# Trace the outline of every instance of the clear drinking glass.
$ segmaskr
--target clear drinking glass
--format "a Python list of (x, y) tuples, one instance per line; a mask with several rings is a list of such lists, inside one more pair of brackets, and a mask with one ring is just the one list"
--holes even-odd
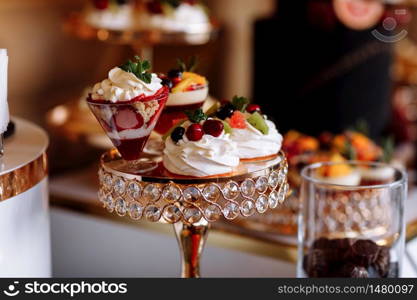
[(363, 162), (327, 162), (310, 165), (304, 168), (301, 173), (302, 177), (300, 212), (298, 222), (298, 254), (297, 277), (399, 277), (401, 273), (402, 261), (405, 239), (404, 204), (407, 187), (407, 179), (404, 171), (386, 164)]
[(111, 103), (109, 102), (100, 102), (88, 100), (88, 105), (105, 132), (119, 152), (126, 163), (126, 167), (137, 173), (144, 173), (152, 170), (157, 167), (157, 163), (147, 158), (141, 156), (145, 145), (151, 133), (156, 125), (168, 99), (168, 88), (152, 96), (148, 96), (136, 101)]

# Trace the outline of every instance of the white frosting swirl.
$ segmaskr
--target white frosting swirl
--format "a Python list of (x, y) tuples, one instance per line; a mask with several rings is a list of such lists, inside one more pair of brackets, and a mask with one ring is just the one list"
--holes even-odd
[(129, 101), (136, 97), (141, 95), (150, 96), (155, 94), (158, 90), (162, 88), (161, 79), (156, 74), (152, 74), (152, 78), (151, 83), (148, 84), (136, 77), (133, 73), (127, 72), (118, 67), (115, 67), (108, 72), (108, 78), (94, 85), (92, 93), (92, 100), (107, 100), (115, 103), (121, 101)]
[(169, 136), (165, 143), (163, 162), (166, 169), (172, 173), (189, 176), (198, 177), (203, 177), (229, 173), (233, 171), (239, 164), (239, 159), (237, 151), (237, 147), (235, 143), (231, 141), (229, 135), (223, 132), (221, 136), (215, 137), (208, 135), (204, 135), (202, 139), (196, 142), (190, 141), (184, 136), (176, 145)]
[(283, 137), (282, 139), (282, 135), (278, 132), (274, 123), (268, 120), (264, 120), (269, 128), (269, 131), (267, 135), (265, 135), (257, 129), (247, 122), (246, 121), (247, 128), (243, 129), (239, 129), (233, 128), (231, 136), (232, 141), (236, 142), (238, 146), (239, 157), (243, 159), (249, 159), (273, 155), (278, 153), (281, 148)]

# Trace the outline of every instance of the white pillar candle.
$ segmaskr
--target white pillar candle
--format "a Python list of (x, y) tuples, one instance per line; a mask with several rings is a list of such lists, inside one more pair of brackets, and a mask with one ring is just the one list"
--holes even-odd
[(7, 93), (8, 61), (8, 57), (6, 49), (0, 49), (0, 134), (2, 134), (6, 131), (9, 120), (9, 112), (7, 100)]

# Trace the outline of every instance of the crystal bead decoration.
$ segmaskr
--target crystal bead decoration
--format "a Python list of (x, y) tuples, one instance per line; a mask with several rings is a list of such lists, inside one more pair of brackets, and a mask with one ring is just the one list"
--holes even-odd
[(105, 201), (105, 206), (109, 212), (112, 212), (114, 208), (114, 204), (113, 197), (112, 198), (111, 194), (108, 194), (105, 198), (104, 203)]
[(141, 218), (142, 216), (143, 211), (143, 207), (137, 202), (131, 202), (129, 206), (129, 215), (132, 219), (137, 220)]
[(250, 179), (245, 179), (241, 184), (241, 190), (243, 195), (247, 197), (251, 197), (254, 194), (255, 190), (255, 183)]
[(280, 169), (278, 175), (279, 181), (278, 179), (278, 184), (281, 184), (285, 182), (286, 177), (288, 173), (288, 168), (286, 165)]
[(278, 193), (279, 193), (278, 196), (279, 202), (281, 205), (284, 201), (288, 192), (289, 188), (289, 187), (288, 183), (286, 183), (282, 185)]
[(164, 219), (168, 222), (171, 223), (175, 223), (179, 221), (181, 219), (182, 215), (181, 211), (177, 206), (173, 205), (169, 205), (165, 207), (163, 214)]
[(150, 205), (145, 208), (145, 212), (144, 212), (146, 219), (152, 222), (156, 222), (160, 219), (161, 213), (158, 207), (154, 205)]
[(127, 191), (129, 197), (134, 200), (138, 200), (140, 196), (141, 189), (140, 185), (136, 182), (133, 181), (128, 184)]
[(277, 191), (275, 190), (271, 192), (268, 198), (268, 204), (271, 209), (273, 209), (277, 207), (279, 203), (279, 196)]
[(203, 195), (207, 200), (211, 201), (215, 201), (219, 198), (220, 194), (219, 188), (215, 185), (207, 185), (203, 190)]
[(216, 221), (220, 218), (221, 214), (221, 211), (219, 207), (215, 205), (211, 204), (213, 205), (209, 205), (204, 211), (205, 217), (207, 221), (212, 222)]
[(259, 213), (265, 213), (268, 208), (268, 198), (264, 195), (260, 195), (256, 201), (255, 206), (256, 204), (256, 208)]
[(187, 187), (183, 192), (184, 199), (189, 202), (194, 202), (198, 200), (199, 200), (200, 196), (200, 192), (197, 188), (193, 187)]
[(259, 193), (265, 193), (267, 191), (268, 187), (268, 180), (267, 178), (262, 176), (263, 177), (259, 177), (256, 182), (256, 189), (257, 189)]
[(157, 201), (160, 197), (160, 193), (161, 195), (159, 188), (153, 184), (148, 184), (144, 189), (143, 194), (144, 198), (149, 201), (153, 202)]
[(255, 204), (252, 202), (254, 201), (246, 200), (241, 204), (241, 212), (243, 216), (248, 217), (254, 214), (256, 210), (255, 209)]
[(230, 220), (234, 219), (238, 216), (239, 212), (239, 207), (236, 203), (232, 202), (227, 202), (224, 208), (223, 209), (223, 213), (225, 217), (225, 218)]
[(120, 216), (125, 216), (127, 211), (127, 205), (124, 199), (120, 198), (117, 198), (115, 202), (115, 209), (116, 213)]
[(192, 224), (198, 222), (202, 217), (202, 215), (200, 211), (196, 208), (186, 208), (184, 211), (184, 218), (186, 221), (187, 222)]
[(113, 179), (111, 175), (110, 174), (106, 174), (105, 176), (104, 174), (103, 182), (104, 186), (107, 190), (111, 190), (113, 185)]
[(276, 171), (272, 171), (268, 179), (268, 185), (269, 185), (271, 189), (275, 189), (278, 185), (280, 181), (280, 179), (279, 175)]
[(114, 192), (119, 195), (123, 195), (124, 194), (126, 185), (123, 179), (119, 178), (115, 178), (117, 179), (114, 182)]
[(239, 188), (238, 184), (232, 181), (230, 182), (228, 182), (223, 188), (223, 193), (226, 198), (230, 200), (234, 200), (239, 194)]
[(168, 185), (163, 189), (162, 194), (163, 198), (167, 200), (169, 202), (174, 202), (178, 200), (181, 196), (181, 192), (179, 188), (173, 185)]

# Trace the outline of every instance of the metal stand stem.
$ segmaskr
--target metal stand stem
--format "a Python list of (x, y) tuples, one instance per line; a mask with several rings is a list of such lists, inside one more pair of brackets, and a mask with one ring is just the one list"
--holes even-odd
[(200, 260), (204, 247), (208, 235), (209, 227), (208, 222), (204, 220), (192, 225), (179, 222), (174, 224), (174, 229), (180, 249), (182, 265), (182, 278), (196, 278), (200, 277)]

